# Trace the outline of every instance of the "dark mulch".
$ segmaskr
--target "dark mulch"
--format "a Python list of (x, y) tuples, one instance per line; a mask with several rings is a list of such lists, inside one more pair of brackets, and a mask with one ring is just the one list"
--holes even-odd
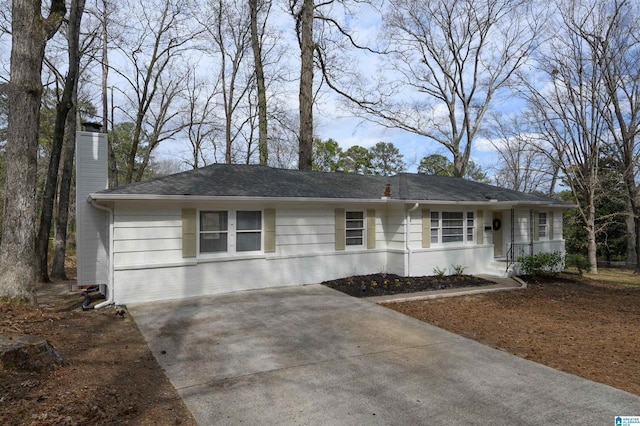
[(369, 275), (365, 275), (353, 276), (324, 282), (321, 284), (355, 297), (369, 297), (400, 294), (443, 289), (481, 286), (495, 284), (494, 282), (481, 278), (469, 275), (430, 276), (408, 277), (404, 277), (392, 274), (373, 274)]

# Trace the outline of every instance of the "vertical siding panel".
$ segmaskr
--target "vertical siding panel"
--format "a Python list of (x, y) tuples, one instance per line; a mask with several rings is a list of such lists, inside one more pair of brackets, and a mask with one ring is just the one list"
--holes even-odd
[(264, 253), (274, 253), (276, 250), (276, 213), (275, 209), (264, 209)]
[(196, 209), (182, 209), (182, 258), (191, 258), (196, 257), (197, 245), (196, 234), (197, 236), (196, 215)]
[(367, 249), (375, 249), (376, 245), (376, 213), (375, 209), (367, 209), (367, 221), (366, 230), (367, 234), (366, 238), (367, 244)]
[(345, 218), (345, 209), (341, 208), (335, 208), (335, 250), (345, 250), (346, 242), (345, 225), (346, 227)]
[(476, 214), (476, 243), (479, 244), (483, 244), (484, 242), (483, 238), (484, 236), (484, 211), (482, 210), (478, 210)]
[(431, 224), (431, 214), (430, 209), (422, 209), (422, 248), (429, 248), (431, 239), (431, 230), (430, 232)]

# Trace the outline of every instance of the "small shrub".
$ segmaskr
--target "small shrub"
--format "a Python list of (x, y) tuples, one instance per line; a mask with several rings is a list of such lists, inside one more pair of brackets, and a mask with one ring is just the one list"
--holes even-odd
[(464, 267), (461, 265), (452, 265), (453, 271), (454, 269), (454, 274), (459, 276), (463, 274), (466, 267)]
[(542, 252), (522, 257), (517, 260), (523, 273), (527, 275), (535, 276), (554, 275), (558, 273), (562, 268), (563, 258), (561, 252), (557, 251), (553, 252)]
[(433, 270), (434, 275), (441, 278), (445, 276), (447, 270), (436, 267)]
[(575, 267), (578, 271), (579, 275), (582, 276), (584, 271), (589, 270), (591, 266), (590, 262), (584, 255), (580, 254), (567, 254), (565, 258), (565, 267)]

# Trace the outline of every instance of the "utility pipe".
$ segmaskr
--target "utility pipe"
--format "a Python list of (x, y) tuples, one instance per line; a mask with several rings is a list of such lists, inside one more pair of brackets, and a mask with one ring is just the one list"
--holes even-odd
[(88, 200), (93, 207), (108, 212), (109, 216), (109, 233), (108, 237), (109, 243), (108, 252), (108, 261), (107, 294), (107, 300), (95, 305), (93, 309), (97, 309), (114, 304), (114, 290), (113, 285), (114, 279), (113, 275), (114, 267), (113, 269), (114, 261), (114, 242), (113, 238), (114, 220), (114, 211), (110, 208), (99, 204), (94, 200), (90, 196)]

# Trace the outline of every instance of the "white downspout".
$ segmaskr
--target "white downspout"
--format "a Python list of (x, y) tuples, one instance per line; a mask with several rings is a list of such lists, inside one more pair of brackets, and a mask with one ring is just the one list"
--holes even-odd
[(107, 306), (114, 304), (114, 284), (113, 286), (114, 279), (113, 275), (114, 269), (113, 267), (114, 263), (114, 241), (113, 237), (114, 221), (114, 214), (112, 209), (108, 207), (97, 204), (95, 200), (90, 197), (88, 200), (93, 207), (108, 212), (109, 216), (109, 225), (108, 238), (109, 242), (108, 265), (107, 292), (107, 300), (95, 305), (93, 309), (98, 309)]
[(406, 211), (405, 228), (405, 244), (407, 253), (406, 266), (405, 270), (406, 272), (406, 276), (411, 276), (411, 260), (412, 250), (409, 243), (410, 236), (411, 212), (415, 211), (419, 207), (419, 203), (415, 203), (415, 205)]

